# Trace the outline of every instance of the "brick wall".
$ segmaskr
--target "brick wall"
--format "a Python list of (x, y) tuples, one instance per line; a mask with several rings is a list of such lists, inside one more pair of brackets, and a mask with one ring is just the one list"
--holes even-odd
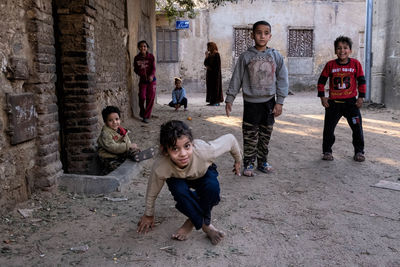
[(64, 170), (69, 173), (97, 173), (92, 168), (96, 155), (96, 141), (102, 126), (101, 110), (107, 105), (114, 105), (119, 106), (123, 114), (123, 118), (131, 115), (129, 111), (129, 103), (130, 95), (127, 89), (127, 50), (126, 46), (127, 32), (125, 25), (125, 0), (108, 1), (104, 0), (76, 0), (72, 1), (62, 0), (56, 0), (58, 38), (60, 48), (59, 58), (61, 65), (58, 84), (59, 98), (62, 122), (62, 141)]
[(26, 28), (28, 33), (28, 39), (32, 54), (32, 67), (29, 80), (24, 85), (24, 89), (35, 94), (35, 103), (38, 116), (37, 125), (38, 135), (36, 139), (37, 153), (37, 158), (35, 166), (35, 177), (34, 184), (38, 187), (46, 187), (54, 185), (57, 177), (62, 174), (62, 167), (59, 155), (59, 129), (57, 99), (55, 90), (56, 74), (56, 66), (52, 10), (52, 0), (37, 0), (35, 1), (26, 1), (27, 7), (27, 21)]
[(61, 142), (64, 171), (71, 173), (87, 173), (89, 162), (95, 158), (95, 145), (97, 134), (97, 111), (95, 94), (95, 77), (96, 69), (95, 65), (94, 38), (94, 28), (93, 24), (96, 11), (93, 6), (92, 1), (85, 1), (77, 0), (73, 1), (63, 0), (57, 0), (56, 5), (57, 14), (56, 17), (57, 39), (59, 46), (59, 52), (58, 56), (61, 66), (60, 70), (58, 74), (59, 80), (57, 84), (61, 116), (62, 138)]
[[(58, 176), (62, 174), (61, 164), (58, 149), (59, 129), (57, 99), (55, 93), (55, 84), (56, 76), (54, 39), (51, 0), (18, 0), (14, 1), (2, 1), (0, 5), (0, 14), (2, 21), (0, 28), (0, 65), (2, 71), (0, 75), (0, 205), (0, 214), (16, 203), (27, 199), (33, 187), (45, 187), (52, 186)], [(6, 113), (6, 94), (14, 95), (24, 93), (34, 93), (34, 105), (37, 115), (36, 128), (37, 134), (36, 138), (12, 145), (8, 131), (10, 124), (9, 118)], [(18, 62), (17, 67), (13, 69), (13, 62)]]

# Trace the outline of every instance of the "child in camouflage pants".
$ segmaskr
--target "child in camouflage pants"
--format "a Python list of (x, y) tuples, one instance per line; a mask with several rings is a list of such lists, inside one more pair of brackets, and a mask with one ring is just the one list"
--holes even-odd
[(241, 87), (244, 101), (243, 122), (242, 127), (243, 133), (244, 161), (244, 168), (243, 175), (248, 176), (254, 176), (254, 166), (257, 159), (257, 169), (262, 172), (266, 173), (273, 169), (267, 160), (268, 152), (268, 147), (275, 119), (273, 119), (281, 114), (284, 100), (288, 93), (288, 73), (282, 55), (276, 50), (266, 46), (271, 37), (271, 25), (265, 21), (258, 21), (253, 26), (252, 33), (252, 37), (255, 41), (255, 46), (250, 48), (240, 55), (236, 65), (226, 95), (225, 106), (227, 117), (232, 109), (232, 104)]

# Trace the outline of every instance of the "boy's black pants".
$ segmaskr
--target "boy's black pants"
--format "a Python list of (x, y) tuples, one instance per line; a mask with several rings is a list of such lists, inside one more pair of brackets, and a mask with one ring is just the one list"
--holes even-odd
[(324, 153), (328, 152), (332, 153), (332, 145), (334, 144), (335, 140), (334, 130), (338, 122), (343, 115), (346, 119), (352, 131), (352, 135), (354, 150), (354, 154), (359, 152), (364, 153), (364, 141), (362, 125), (362, 121), (361, 114), (359, 108), (355, 104), (355, 98), (350, 101), (340, 101), (328, 100), (329, 107), (325, 109), (325, 114), (323, 136), (323, 143), (322, 148)]

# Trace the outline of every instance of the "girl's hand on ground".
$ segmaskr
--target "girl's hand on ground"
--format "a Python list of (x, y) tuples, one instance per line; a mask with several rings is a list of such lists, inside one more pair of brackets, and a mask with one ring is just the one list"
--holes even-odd
[(321, 97), (321, 103), (323, 107), (328, 108), (329, 107), (328, 98), (326, 97)]
[(233, 167), (234, 167), (233, 171), (235, 174), (236, 175), (241, 176), (240, 168), (241, 164), (240, 162), (235, 162)]
[(151, 230), (154, 226), (154, 216), (149, 216), (143, 215), (138, 223), (138, 227), (137, 232), (140, 233), (146, 233)]
[(280, 104), (275, 104), (273, 111), (274, 115), (274, 117), (277, 117), (281, 115), (282, 113), (282, 106), (284, 105)]
[(133, 143), (131, 143), (130, 148), (131, 150), (135, 150), (139, 148), (138, 147), (137, 144)]
[(363, 98), (358, 98), (356, 102), (356, 106), (359, 108), (361, 108), (363, 104)]
[(225, 108), (226, 114), (228, 118), (229, 116), (229, 115), (232, 110), (232, 103), (226, 103)]

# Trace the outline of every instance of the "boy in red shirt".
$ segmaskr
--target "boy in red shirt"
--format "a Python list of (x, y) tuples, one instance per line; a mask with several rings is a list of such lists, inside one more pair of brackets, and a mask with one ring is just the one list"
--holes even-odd
[[(332, 147), (335, 141), (334, 130), (339, 120), (343, 115), (346, 119), (351, 128), (352, 132), (354, 151), (354, 160), (360, 162), (365, 161), (364, 150), (364, 141), (362, 125), (362, 120), (360, 111), (366, 91), (366, 82), (361, 64), (358, 60), (349, 57), (351, 53), (352, 43), (350, 38), (343, 36), (339, 36), (334, 42), (335, 52), (337, 59), (329, 61), (325, 66), (318, 80), (318, 95), (321, 99), (321, 103), (325, 110), (325, 114), (323, 136), (323, 143), (322, 147), (323, 151), (323, 160), (333, 160)], [(329, 98), (325, 97), (324, 88), (329, 77)]]

